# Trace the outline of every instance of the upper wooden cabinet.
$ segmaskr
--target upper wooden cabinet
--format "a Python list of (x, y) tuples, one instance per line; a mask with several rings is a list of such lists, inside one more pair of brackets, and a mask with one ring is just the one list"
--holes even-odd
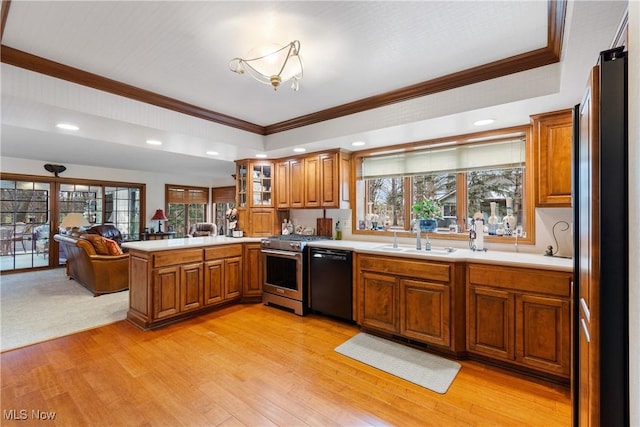
[(238, 212), (238, 228), (249, 236), (270, 236), (276, 233), (276, 216), (275, 211), (276, 201), (273, 194), (278, 191), (275, 179), (275, 164), (271, 161), (240, 160), (236, 162), (236, 197)]
[(535, 157), (535, 170), (537, 178), (536, 193), (536, 206), (543, 207), (571, 207), (572, 136), (573, 128), (572, 109), (559, 111), (531, 116)]
[(325, 152), (289, 159), (283, 159), (276, 162), (276, 207), (280, 209), (299, 208), (349, 208), (349, 192), (350, 154), (339, 151)]
[(270, 161), (255, 161), (244, 160), (236, 162), (236, 176), (237, 208), (265, 207), (274, 207), (273, 191), (274, 163)]

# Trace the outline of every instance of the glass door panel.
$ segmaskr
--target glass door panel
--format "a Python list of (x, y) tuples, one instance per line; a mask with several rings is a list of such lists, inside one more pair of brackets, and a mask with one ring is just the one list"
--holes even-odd
[(0, 271), (6, 271), (49, 266), (49, 240), (51, 236), (50, 229), (50, 199), (51, 189), (49, 183), (29, 181), (1, 180), (0, 187)]

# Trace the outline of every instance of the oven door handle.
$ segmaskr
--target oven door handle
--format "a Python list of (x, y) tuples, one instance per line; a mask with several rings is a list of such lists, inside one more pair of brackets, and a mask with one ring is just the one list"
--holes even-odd
[(266, 254), (278, 256), (283, 256), (293, 258), (297, 258), (301, 256), (303, 254), (300, 252), (292, 252), (275, 250), (263, 249), (260, 251), (264, 254)]

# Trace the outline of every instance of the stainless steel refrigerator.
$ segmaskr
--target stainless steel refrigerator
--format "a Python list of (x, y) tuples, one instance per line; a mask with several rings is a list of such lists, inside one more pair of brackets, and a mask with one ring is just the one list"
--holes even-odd
[(583, 101), (575, 107), (574, 126), (573, 202), (574, 222), (574, 305), (573, 340), (574, 344), (572, 385), (573, 401), (573, 425), (578, 426), (629, 426), (629, 315), (628, 280), (629, 276), (628, 153), (627, 108), (627, 54), (622, 47), (601, 52), (597, 65), (592, 70)]

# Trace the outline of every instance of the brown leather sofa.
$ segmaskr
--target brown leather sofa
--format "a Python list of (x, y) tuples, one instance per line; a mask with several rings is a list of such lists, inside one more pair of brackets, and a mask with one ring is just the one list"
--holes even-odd
[(189, 230), (188, 237), (211, 236), (216, 236), (217, 232), (217, 225), (213, 223), (196, 223), (191, 225)]
[(87, 233), (96, 234), (109, 239), (116, 241), (120, 246), (123, 242), (123, 238), (121, 232), (116, 228), (114, 224), (105, 223), (103, 224), (98, 224), (94, 225), (87, 229)]
[(103, 237), (95, 234), (83, 233), (76, 237), (57, 234), (53, 237), (64, 249), (67, 258), (66, 267), (67, 275), (91, 291), (96, 296), (107, 293), (118, 292), (129, 288), (129, 254), (111, 255)]

